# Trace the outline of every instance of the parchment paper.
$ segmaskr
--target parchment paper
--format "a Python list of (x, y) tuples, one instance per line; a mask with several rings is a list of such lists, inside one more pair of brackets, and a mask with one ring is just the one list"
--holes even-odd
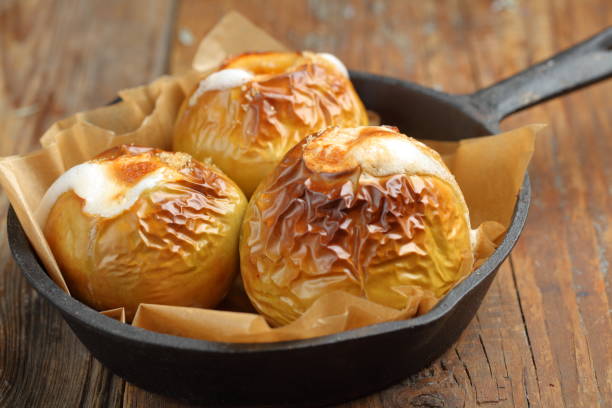
[(125, 310), (122, 306), (121, 308), (112, 309), (100, 312), (101, 313), (108, 317), (112, 318), (121, 322), (124, 323), (126, 322)]
[[(193, 63), (194, 70), (175, 76), (164, 76), (145, 86), (124, 90), (119, 93), (123, 101), (114, 105), (80, 113), (55, 123), (41, 138), (42, 149), (24, 156), (13, 156), (0, 159), (0, 180), (32, 244), (52, 279), (65, 291), (69, 291), (41, 230), (40, 220), (36, 219), (36, 210), (43, 195), (52, 182), (70, 167), (87, 160), (115, 145), (127, 143), (170, 149), (172, 130), (179, 106), (200, 79), (229, 55), (248, 51), (285, 49), (282, 45), (237, 13), (232, 12), (224, 17), (202, 41)], [(412, 304), (399, 311), (341, 292), (330, 293), (322, 297), (298, 320), (282, 328), (271, 328), (262, 316), (244, 311), (252, 311), (238, 280), (231, 293), (221, 307), (234, 311), (211, 310), (159, 305), (141, 304), (132, 325), (164, 333), (207, 340), (234, 342), (264, 342), (308, 338), (364, 326), (384, 321), (409, 318), (427, 310), (434, 305)], [(427, 142), (435, 149), (440, 151), (463, 191), (470, 210), (472, 226), (479, 226), (483, 239), (476, 252), (476, 266), (480, 265), (492, 252), (509, 223), (524, 174), (533, 151), (535, 135), (542, 125), (531, 125), (503, 134), (458, 142)], [(111, 318), (126, 321), (121, 308), (102, 312)]]

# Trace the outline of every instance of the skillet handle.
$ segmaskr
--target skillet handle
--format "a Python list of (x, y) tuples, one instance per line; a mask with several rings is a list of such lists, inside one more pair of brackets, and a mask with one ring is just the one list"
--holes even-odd
[(500, 82), (469, 95), (472, 104), (493, 123), (497, 123), (505, 117), (515, 112), (606, 78), (612, 75), (612, 26), (586, 40), (544, 61)]

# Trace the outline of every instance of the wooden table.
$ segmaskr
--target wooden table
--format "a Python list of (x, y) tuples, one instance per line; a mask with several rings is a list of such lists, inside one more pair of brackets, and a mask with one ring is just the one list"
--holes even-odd
[[(350, 68), (387, 74), (451, 92), (470, 92), (518, 71), (612, 24), (612, 3), (608, 0), (571, 0), (331, 1), (322, 0), (304, 1), (204, 1), (190, 0), (94, 1), (0, 0), (0, 156), (35, 150), (42, 132), (54, 121), (75, 112), (99, 106), (113, 99), (117, 90), (147, 82), (164, 73), (184, 70), (189, 64), (198, 41), (227, 10), (236, 9), (291, 47), (331, 51), (345, 61)], [(344, 405), (348, 407), (508, 407), (612, 407), (612, 288), (610, 266), (612, 251), (612, 84), (611, 80), (513, 116), (502, 125), (509, 128), (532, 122), (547, 122), (551, 126), (539, 137), (531, 168), (533, 200), (526, 230), (508, 262), (503, 265), (477, 316), (454, 347), (427, 369), (378, 394)], [(0, 191), (0, 407), (74, 407), (78, 406), (179, 407), (177, 402), (142, 391), (110, 373), (87, 352), (55, 311), (30, 288), (11, 259), (5, 233), (6, 198)]]

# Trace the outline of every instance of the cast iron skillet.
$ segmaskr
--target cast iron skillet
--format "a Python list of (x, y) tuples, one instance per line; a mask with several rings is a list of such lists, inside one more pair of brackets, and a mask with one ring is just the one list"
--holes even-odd
[[(510, 227), (502, 243), (489, 260), (453, 290), (430, 313), (410, 320), (384, 323), (346, 332), (307, 340), (260, 344), (236, 344), (202, 341), (160, 334), (122, 324), (95, 311), (67, 295), (51, 281), (34, 253), (12, 208), (8, 215), (8, 233), (10, 246), (17, 263), (32, 286), (58, 309), (74, 332), (96, 358), (126, 380), (147, 390), (185, 400), (213, 406), (273, 406), (314, 407), (349, 400), (384, 388), (427, 366), (453, 343), (473, 317), (497, 270), (515, 244), (525, 223), (530, 197), (530, 183), (526, 174)], [(366, 73), (352, 72), (351, 77), (366, 106), (380, 114), (383, 123), (396, 125), (405, 133), (417, 137), (453, 140), (497, 133), (500, 119), (516, 111), (612, 75), (612, 29), (608, 29), (576, 46), (511, 78), (470, 95), (449, 95), (400, 80)]]

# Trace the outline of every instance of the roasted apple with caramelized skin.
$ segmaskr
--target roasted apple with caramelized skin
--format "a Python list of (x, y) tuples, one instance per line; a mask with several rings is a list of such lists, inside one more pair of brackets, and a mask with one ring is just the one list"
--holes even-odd
[(241, 220), (246, 206), (246, 199), (238, 186), (217, 168), (194, 160), (187, 153), (173, 153), (145, 147), (121, 146), (107, 151), (94, 159), (71, 168), (54, 182), (45, 195), (38, 212), (39, 220), (44, 223), (44, 233), (73, 296), (97, 310), (125, 307), (127, 316), (131, 319), (140, 303), (208, 307), (213, 307), (223, 298), (238, 270), (238, 237)]
[(456, 181), (437, 153), (424, 145), (398, 132), (396, 128), (367, 126), (354, 128), (331, 127), (305, 139), (288, 152), (276, 169), (261, 183), (251, 199), (244, 218), (240, 240), (241, 272), (246, 290), (254, 306), (274, 324), (281, 325), (296, 320), (320, 295), (337, 290), (344, 291), (396, 309), (402, 309), (416, 300), (418, 313), (425, 313), (454, 285), (471, 271), (473, 262), (472, 233), (467, 207)]
[(182, 105), (176, 124), (173, 145), (173, 150), (186, 152), (198, 159), (210, 158), (250, 196), (264, 176), (271, 172), (286, 152), (307, 135), (332, 125), (350, 127), (368, 124), (366, 112), (349, 79), (347, 70), (339, 60), (331, 54), (306, 52), (272, 52), (242, 54), (225, 62), (218, 70), (202, 80), (192, 94)]

